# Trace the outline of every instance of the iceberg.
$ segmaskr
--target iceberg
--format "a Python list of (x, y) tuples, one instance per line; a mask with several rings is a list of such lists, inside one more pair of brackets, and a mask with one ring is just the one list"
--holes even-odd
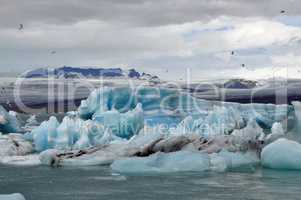
[[(113, 171), (124, 173), (157, 172), (193, 171), (224, 171), (239, 168), (248, 167), (252, 168), (260, 162), (259, 156), (263, 146), (270, 143), (275, 136), (283, 137), (285, 133), (282, 125), (293, 115), (294, 107), (287, 105), (257, 104), (245, 104), (205, 101), (172, 89), (147, 87), (137, 88), (122, 87), (112, 88), (106, 87), (93, 91), (87, 99), (82, 101), (77, 111), (69, 112), (60, 124), (54, 116), (23, 136), (28, 140), (33, 141), (36, 152), (41, 152), (39, 156), (40, 162), (45, 165), (62, 166), (108, 165), (112, 164)], [(175, 124), (175, 126), (162, 128), (159, 126), (168, 121)], [(148, 124), (147, 119), (164, 119), (157, 124), (153, 123)], [(184, 161), (191, 164), (191, 166), (185, 166)]]
[(177, 126), (177, 128), (171, 131), (177, 134), (185, 134), (198, 133), (198, 134), (208, 138), (209, 137), (217, 135), (229, 135), (234, 129), (238, 129), (244, 127), (245, 123), (242, 117), (239, 112), (231, 107), (227, 108), (228, 107), (223, 107), (213, 106), (213, 110), (209, 111), (207, 115), (204, 115), (199, 118), (193, 119), (192, 115), (187, 117)]
[(25, 136), (24, 137), (30, 141), (33, 141), (35, 148), (35, 150), (39, 152), (45, 150), (49, 148), (53, 148), (55, 144), (55, 139), (57, 136), (57, 129), (59, 125), (59, 123), (55, 117), (49, 117), (51, 118), (47, 121), (44, 121), (40, 126), (32, 130), (32, 132), (25, 134)]
[(3, 195), (5, 194), (0, 194), (0, 200), (25, 200), (24, 196), (22, 194), (16, 193), (15, 194)]
[(56, 131), (57, 133), (55, 137), (54, 138), (54, 144), (55, 142), (54, 148), (59, 149), (63, 149), (61, 150), (68, 149), (72, 149), (72, 147), (80, 137), (80, 127), (82, 126), (83, 122), (83, 120), (79, 119), (73, 119), (67, 116), (67, 117), (64, 118), (61, 124), (57, 127)]
[(256, 166), (260, 164), (260, 161), (256, 153), (251, 151), (245, 152), (246, 153), (240, 152), (230, 152), (226, 150), (222, 150), (221, 152), (217, 153), (209, 154), (210, 158), (210, 169), (211, 171), (222, 172), (239, 169), (252, 169)]
[(12, 111), (8, 112), (0, 105), (0, 132), (5, 133), (16, 133), (21, 131), (20, 125), (15, 112)]
[(192, 172), (215, 171), (223, 172), (227, 170), (230, 170), (242, 168), (253, 168), (261, 162), (255, 152), (248, 152), (244, 153), (240, 152), (235, 153), (226, 151), (222, 151), (218, 153), (209, 154), (202, 152), (188, 151), (184, 150), (168, 153), (159, 152), (146, 157), (132, 157), (119, 159), (114, 161), (111, 166), (113, 173), (128, 174), (153, 173), (160, 173), (183, 172)]
[(31, 143), (25, 140), (21, 134), (9, 134), (7, 135), (1, 135), (0, 138), (0, 156), (1, 158), (7, 156), (21, 156), (26, 155), (32, 153), (34, 149)]
[[(110, 165), (115, 159), (126, 157), (130, 157), (140, 153), (140, 152), (144, 152), (152, 146), (152, 144), (163, 137), (159, 134), (140, 134), (135, 136), (129, 140), (123, 140), (119, 138), (118, 140), (113, 140), (112, 142), (84, 149), (78, 150), (68, 151), (64, 151), (52, 149), (47, 150), (40, 153), (40, 159), (41, 163), (45, 165), (64, 166), (75, 165), (75, 166), (104, 165)], [(116, 137), (118, 136), (112, 136), (110, 132), (106, 132), (103, 138)]]
[(39, 126), (39, 123), (36, 118), (36, 115), (33, 115), (29, 117), (26, 121), (25, 127), (28, 128), (35, 127)]
[(40, 126), (25, 134), (24, 137), (35, 144), (35, 149), (38, 153), (48, 149), (70, 150), (75, 149), (82, 149), (94, 146), (101, 145), (112, 142), (116, 140), (128, 139), (135, 135), (137, 135), (144, 126), (144, 119), (141, 104), (137, 104), (137, 106), (132, 110), (122, 113), (121, 113), (116, 110), (109, 110), (102, 113), (95, 113), (93, 119), (94, 120), (84, 120), (75, 116), (75, 117), (65, 116), (60, 124), (55, 117), (50, 117), (49, 121), (44, 121)]
[(275, 141), (280, 138), (284, 138), (285, 136), (285, 130), (284, 132), (283, 127), (281, 123), (277, 122), (275, 122), (272, 127), (271, 129), (271, 133), (267, 135), (264, 141), (265, 141), (265, 144), (269, 144)]
[(93, 91), (87, 99), (88, 100), (83, 100), (78, 110), (79, 116), (84, 119), (91, 119), (95, 115), (103, 113), (107, 111), (117, 110), (118, 112), (123, 113), (133, 109), (140, 103), (145, 115), (147, 116), (156, 117), (161, 114), (172, 116), (176, 114), (184, 118), (189, 116), (193, 118), (193, 121), (198, 120), (199, 124), (196, 121), (195, 128), (199, 127), (201, 130), (207, 124), (211, 129), (205, 128), (216, 134), (223, 133), (228, 133), (236, 128), (243, 127), (245, 123), (254, 118), (258, 124), (264, 128), (271, 128), (274, 122), (280, 122), (286, 119), (289, 115), (293, 115), (294, 110), (292, 106), (288, 105), (258, 104), (242, 104), (236, 103), (208, 101), (195, 98), (189, 94), (183, 93), (177, 90), (164, 88), (144, 87), (135, 88), (123, 87), (110, 88), (106, 87), (100, 89)]
[(210, 168), (210, 160), (208, 154), (197, 152), (181, 151), (177, 151), (179, 152), (165, 153), (160, 152), (147, 157), (136, 157), (126, 158), (114, 161), (111, 166), (113, 173), (129, 174), (152, 173), (161, 173), (184, 172), (199, 172), (208, 171)]
[(39, 159), (39, 155), (37, 154), (26, 154), (28, 155), (16, 156), (4, 156), (0, 158), (0, 163), (2, 164), (14, 166), (36, 166), (41, 164), (40, 160)]
[(117, 144), (111, 144), (106, 146), (96, 147), (89, 148), (84, 150), (70, 151), (69, 152), (52, 149), (47, 150), (40, 153), (40, 160), (43, 165), (54, 166), (54, 167), (59, 166), (86, 166), (105, 165), (109, 165), (115, 160), (119, 158), (133, 156), (134, 152), (130, 149), (128, 147), (125, 143), (121, 144), (119, 143)]
[(256, 152), (252, 151), (242, 152), (231, 152), (224, 150), (214, 155), (215, 159), (218, 159), (223, 160), (223, 161), (226, 165), (226, 169), (230, 170), (242, 168), (250, 168), (255, 167), (255, 166), (260, 164), (260, 160), (257, 155)]
[[(216, 135), (230, 135), (234, 130), (244, 128), (250, 120), (255, 120), (263, 129), (270, 129), (275, 122), (283, 122), (293, 115), (294, 110), (292, 106), (286, 105), (258, 104), (245, 104), (218, 102), (201, 100), (175, 90), (163, 88), (154, 88), (150, 87), (134, 88), (132, 89), (125, 87), (119, 88), (105, 88), (96, 90), (89, 96), (87, 100), (83, 101), (78, 110), (79, 115), (83, 118), (88, 116), (92, 119), (96, 119), (102, 123), (107, 124), (106, 126), (112, 129), (115, 134), (120, 130), (120, 123), (117, 123), (120, 119), (123, 113), (135, 108), (137, 104), (141, 104), (143, 115), (145, 119), (145, 124), (154, 119), (160, 119), (161, 123), (177, 123), (178, 119), (182, 117), (182, 122), (177, 125), (176, 128), (170, 128), (169, 132), (172, 134), (196, 134), (209, 138)], [(127, 136), (122, 134), (117, 136), (129, 139), (133, 134)], [(165, 118), (161, 116), (169, 116), (169, 120)]]
[[(248, 122), (246, 127), (242, 129), (237, 129), (232, 132), (231, 137), (231, 143), (234, 144), (234, 148), (236, 148), (236, 151), (246, 151), (250, 148), (252, 148), (252, 144), (255, 145), (257, 145), (258, 141), (260, 141), (262, 140), (260, 139), (265, 137), (265, 135), (262, 128), (259, 126), (255, 120), (252, 120)], [(255, 146), (254, 148), (259, 148)]]
[(137, 104), (137, 105), (134, 109), (129, 111), (125, 113), (121, 113), (116, 110), (112, 110), (101, 113), (95, 113), (92, 119), (104, 125), (105, 128), (111, 130), (113, 134), (119, 137), (128, 139), (132, 137), (133, 135), (137, 135), (144, 125), (144, 121), (142, 105), (141, 104)]
[(281, 138), (263, 148), (261, 155), (261, 160), (262, 166), (268, 168), (286, 170), (301, 170), (301, 144), (295, 141), (289, 140), (285, 138)]

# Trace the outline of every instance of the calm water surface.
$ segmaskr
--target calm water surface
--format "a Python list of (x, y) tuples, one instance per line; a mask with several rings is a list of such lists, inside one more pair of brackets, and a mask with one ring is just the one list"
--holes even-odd
[(154, 175), (140, 176), (136, 175), (124, 176), (113, 175), (108, 167), (70, 168), (64, 168), (54, 169), (47, 167), (16, 167), (0, 166), (0, 193), (13, 193), (18, 192), (24, 194), (27, 200), (93, 200), (110, 199), (114, 200), (119, 199), (137, 200), (148, 199), (181, 200), (186, 199), (190, 200), (207, 199), (260, 199), (264, 200), (271, 199), (301, 199), (301, 172), (263, 170), (259, 169), (253, 172), (204, 173), (206, 174), (199, 173)]

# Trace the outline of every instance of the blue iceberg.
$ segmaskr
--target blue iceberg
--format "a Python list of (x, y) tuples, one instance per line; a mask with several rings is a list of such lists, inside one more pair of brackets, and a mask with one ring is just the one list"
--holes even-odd
[(21, 131), (20, 125), (15, 112), (7, 112), (0, 104), (0, 132), (5, 133), (16, 133)]
[(136, 108), (124, 113), (120, 113), (116, 110), (111, 110), (95, 114), (94, 120), (87, 120), (85, 121), (76, 117), (74, 118), (66, 116), (60, 124), (55, 117), (51, 117), (48, 121), (43, 122), (40, 126), (34, 129), (29, 133), (25, 134), (25, 138), (34, 142), (36, 151), (40, 152), (45, 150), (54, 148), (61, 150), (84, 149), (93, 146), (102, 145), (117, 140), (122, 140), (122, 138), (128, 139), (135, 135), (137, 135), (144, 125), (143, 111), (140, 104), (137, 104)]
[[(105, 87), (100, 89), (93, 91), (87, 99), (83, 101), (78, 109), (79, 116), (84, 119), (90, 119), (97, 118), (107, 111), (110, 111), (109, 115), (114, 115), (118, 117), (116, 112), (124, 113), (135, 108), (137, 104), (141, 104), (145, 119), (150, 120), (158, 118), (163, 119), (163, 116), (168, 116), (176, 122), (179, 117), (182, 121), (188, 116), (187, 122), (183, 122), (185, 127), (179, 127), (179, 129), (184, 128), (186, 132), (200, 132), (204, 135), (215, 134), (230, 134), (234, 129), (238, 129), (244, 127), (248, 121), (253, 119), (262, 127), (269, 130), (275, 122), (281, 122), (289, 116), (293, 116), (294, 108), (289, 105), (257, 104), (244, 104), (208, 101), (196, 98), (188, 94), (183, 93), (177, 90), (162, 88), (145, 87), (135, 88), (124, 87), (112, 88)], [(164, 120), (160, 122), (165, 123)]]
[(35, 146), (35, 150), (39, 152), (45, 150), (49, 148), (53, 148), (55, 144), (55, 140), (57, 136), (57, 129), (59, 125), (59, 123), (55, 117), (49, 117), (51, 118), (47, 121), (44, 121), (40, 126), (32, 130), (32, 132), (25, 134), (25, 136), (24, 137), (29, 140), (32, 140)]
[[(283, 127), (290, 118), (294, 119), (294, 107), (289, 105), (255, 104), (244, 104), (207, 101), (196, 98), (190, 95), (172, 89), (148, 87), (134, 88), (125, 87), (111, 88), (106, 87), (93, 91), (87, 99), (82, 101), (77, 111), (69, 112), (60, 124), (54, 116), (23, 136), (28, 140), (33, 141), (36, 152), (41, 152), (40, 159), (43, 164), (54, 163), (58, 166), (73, 165), (108, 165), (112, 163), (113, 172), (124, 173), (195, 171), (223, 171), (245, 167), (252, 167), (260, 163), (259, 154), (264, 142), (269, 143), (274, 136), (284, 137), (285, 133)], [(162, 129), (161, 125), (166, 123), (168, 126)]]
[(101, 113), (95, 113), (93, 119), (94, 120), (104, 125), (105, 128), (111, 130), (113, 134), (119, 137), (128, 139), (132, 137), (133, 135), (137, 135), (142, 128), (143, 128), (144, 124), (143, 110), (142, 109), (141, 104), (137, 104), (136, 108), (125, 113), (121, 113), (116, 110), (112, 110)]
[(264, 167), (269, 168), (275, 169), (290, 170), (301, 170), (301, 144), (295, 141), (290, 140), (283, 138), (281, 138), (266, 146), (263, 150), (261, 154), (261, 162)]
[(208, 154), (197, 152), (181, 151), (170, 153), (162, 153), (160, 152), (147, 157), (136, 157), (126, 158), (114, 161), (111, 167), (114, 173), (132, 174), (139, 173), (160, 173), (183, 172), (197, 172), (208, 171), (210, 168), (210, 160)]

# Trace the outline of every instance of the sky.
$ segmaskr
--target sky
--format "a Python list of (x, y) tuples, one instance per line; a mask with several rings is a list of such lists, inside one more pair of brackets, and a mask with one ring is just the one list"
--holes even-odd
[[(270, 78), (274, 76), (291, 77), (301, 77), (301, 0), (295, 0), (84, 0), (0, 0), (0, 73), (13, 72), (20, 72), (41, 67), (50, 68), (65, 66), (98, 67), (119, 67), (127, 69), (131, 68), (158, 75), (163, 79), (177, 80), (188, 78), (193, 80), (214, 79), (233, 77), (239, 77), (253, 79)], [(24, 28), (19, 30), (20, 23)]]

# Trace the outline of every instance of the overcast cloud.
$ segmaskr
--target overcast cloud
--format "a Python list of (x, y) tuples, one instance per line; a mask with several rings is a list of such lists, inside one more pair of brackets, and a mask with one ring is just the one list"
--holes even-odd
[[(174, 77), (183, 78), (188, 67), (194, 79), (209, 78), (217, 78), (227, 76), (241, 76), (249, 78), (259, 78), (269, 76), (274, 69), (288, 68), (291, 76), (299, 76), (298, 71), (301, 64), (301, 1), (297, 0), (134, 0), (30, 0), (23, 1), (12, 0), (0, 0), (0, 71), (5, 72), (11, 71), (20, 72), (30, 69), (42, 67), (57, 67), (62, 65), (136, 68), (140, 70), (157, 74), (164, 78), (168, 78), (173, 73)], [(18, 30), (19, 24), (24, 24), (24, 30)], [(240, 64), (245, 64), (247, 68), (242, 68)], [(56, 50), (56, 55), (50, 52)], [(236, 53), (231, 56), (231, 50)]]

